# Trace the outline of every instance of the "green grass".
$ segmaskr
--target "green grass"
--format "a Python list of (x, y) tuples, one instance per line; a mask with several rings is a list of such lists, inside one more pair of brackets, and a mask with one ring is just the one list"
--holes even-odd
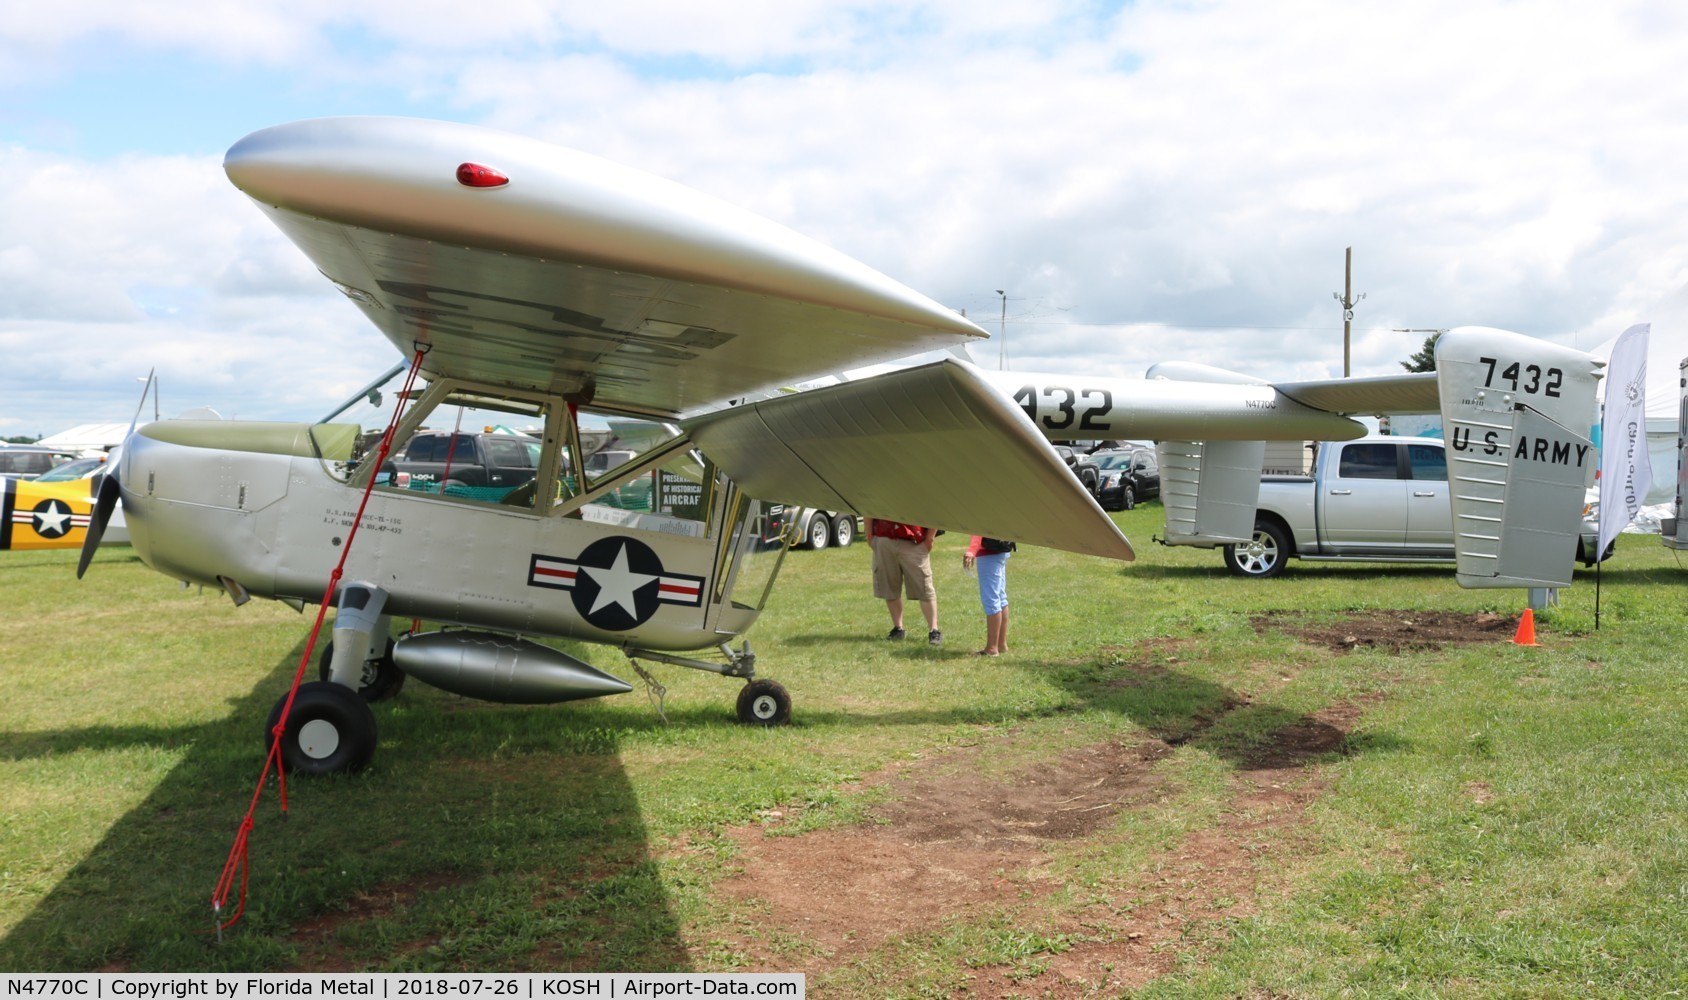
[[(729, 971), (749, 961), (745, 941), (801, 970), (815, 947), (717, 888), (745, 862), (727, 828), (789, 813), (788, 835), (865, 822), (890, 791), (865, 779), (893, 765), (965, 766), (992, 780), (1101, 742), (1167, 740), (1157, 795), (1090, 835), (1045, 848), (1040, 868), (1060, 889), (936, 924), (809, 978), (816, 996), (943, 996), (966, 992), (981, 970), (1004, 969), (1033, 996), (1049, 963), (1117, 932), (1128, 897), (1176, 844), (1236, 821), (1235, 783), (1272, 732), (1336, 704), (1364, 705), (1345, 747), (1301, 769), (1321, 790), (1244, 905), (1188, 928), (1144, 996), (1657, 996), (1688, 989), (1688, 701), (1682, 652), (1688, 641), (1687, 570), (1651, 536), (1624, 536), (1605, 571), (1598, 630), (1592, 571), (1538, 619), (1539, 649), (1499, 642), (1429, 651), (1340, 655), (1249, 625), (1256, 612), (1293, 609), (1330, 617), (1376, 608), (1517, 614), (1521, 591), (1460, 591), (1448, 569), (1296, 564), (1274, 582), (1230, 578), (1214, 553), (1155, 547), (1156, 504), (1115, 515), (1140, 548), (1134, 565), (1024, 549), (1010, 562), (1011, 655), (972, 659), (984, 633), (973, 582), (960, 568), (961, 538), (946, 534), (936, 555), (945, 648), (883, 641), (889, 619), (869, 591), (866, 548), (791, 553), (767, 613), (751, 635), (760, 671), (793, 693), (793, 726), (764, 732), (731, 722), (734, 682), (665, 667), (667, 726), (641, 695), (550, 707), (483, 705), (413, 683), (376, 711), (382, 741), (374, 767), (356, 777), (288, 781), (289, 819), (267, 789), (253, 829), (246, 915), (218, 943), (208, 902), (261, 767), (263, 721), (295, 671), (311, 618), (263, 601), (239, 608), (151, 573), (125, 549), (103, 550), (85, 582), (73, 579), (75, 553), (0, 553), (8, 627), (0, 667), (0, 970), (536, 969)], [(633, 679), (613, 650), (568, 645), (603, 668)]]

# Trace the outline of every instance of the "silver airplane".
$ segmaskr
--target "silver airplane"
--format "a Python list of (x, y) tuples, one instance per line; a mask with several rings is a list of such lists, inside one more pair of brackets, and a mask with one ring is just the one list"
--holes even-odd
[[(1442, 411), (1459, 460), (1460, 583), (1472, 586), (1556, 586), (1568, 583), (1586, 466), (1576, 428), (1590, 426), (1598, 363), (1590, 356), (1504, 331), (1458, 330), (1441, 338), (1440, 374), (1273, 385), (1213, 369), (1166, 365), (1140, 380), (987, 373), (956, 359), (796, 393), (779, 391), (816, 376), (962, 345), (987, 333), (956, 313), (856, 261), (762, 218), (662, 179), (542, 142), (481, 128), (404, 118), (314, 119), (255, 132), (227, 152), (225, 172), (376, 326), (404, 359), (317, 423), (163, 420), (132, 430), (117, 467), (101, 481), (78, 573), (83, 574), (111, 512), (122, 506), (135, 552), (161, 574), (222, 589), (239, 605), (254, 597), (336, 608), (319, 675), (271, 713), (286, 767), (306, 774), (358, 770), (372, 759), (378, 738), (370, 703), (395, 695), (407, 676), (467, 696), (500, 702), (549, 703), (630, 691), (630, 683), (530, 637), (567, 637), (619, 648), (640, 678), (660, 692), (645, 662), (703, 669), (742, 681), (738, 718), (767, 726), (788, 720), (792, 699), (779, 684), (759, 676), (746, 635), (763, 607), (786, 547), (775, 501), (899, 520), (1127, 561), (1132, 546), (1064, 466), (1050, 438), (1152, 437), (1171, 453), (1166, 490), (1169, 540), (1248, 540), (1264, 439), (1355, 438), (1365, 427), (1345, 414)], [(393, 618), (444, 623), (443, 629), (391, 637)], [(507, 458), (485, 460), (471, 443), (484, 436)], [(426, 456), (403, 449), (427, 438)]]

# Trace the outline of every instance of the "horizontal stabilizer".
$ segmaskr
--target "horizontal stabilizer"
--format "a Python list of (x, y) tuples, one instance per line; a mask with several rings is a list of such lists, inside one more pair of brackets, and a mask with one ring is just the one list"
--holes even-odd
[(1359, 414), (1392, 414), (1437, 413), (1439, 404), (1437, 380), (1433, 373), (1408, 374), (1275, 383), (1274, 387), (1283, 395), (1309, 407), (1338, 413)]
[(1023, 413), (963, 361), (946, 361), (718, 411), (682, 422), (696, 444), (749, 494), (771, 500), (837, 510), (1123, 560), (1135, 558), (1130, 544)]

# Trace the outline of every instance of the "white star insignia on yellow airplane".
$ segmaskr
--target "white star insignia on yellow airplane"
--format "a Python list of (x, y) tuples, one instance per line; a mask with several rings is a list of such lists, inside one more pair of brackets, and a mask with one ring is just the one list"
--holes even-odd
[(36, 531), (45, 537), (54, 538), (64, 535), (68, 530), (67, 523), (72, 519), (72, 511), (60, 501), (48, 501), (35, 509)]

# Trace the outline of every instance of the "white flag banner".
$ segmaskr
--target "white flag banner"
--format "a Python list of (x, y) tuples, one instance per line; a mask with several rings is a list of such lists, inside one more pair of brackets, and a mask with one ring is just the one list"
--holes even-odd
[(1603, 555), (1608, 544), (1634, 519), (1653, 480), (1646, 442), (1645, 391), (1650, 323), (1632, 325), (1617, 339), (1606, 372), (1605, 410), (1602, 417), (1598, 553)]

